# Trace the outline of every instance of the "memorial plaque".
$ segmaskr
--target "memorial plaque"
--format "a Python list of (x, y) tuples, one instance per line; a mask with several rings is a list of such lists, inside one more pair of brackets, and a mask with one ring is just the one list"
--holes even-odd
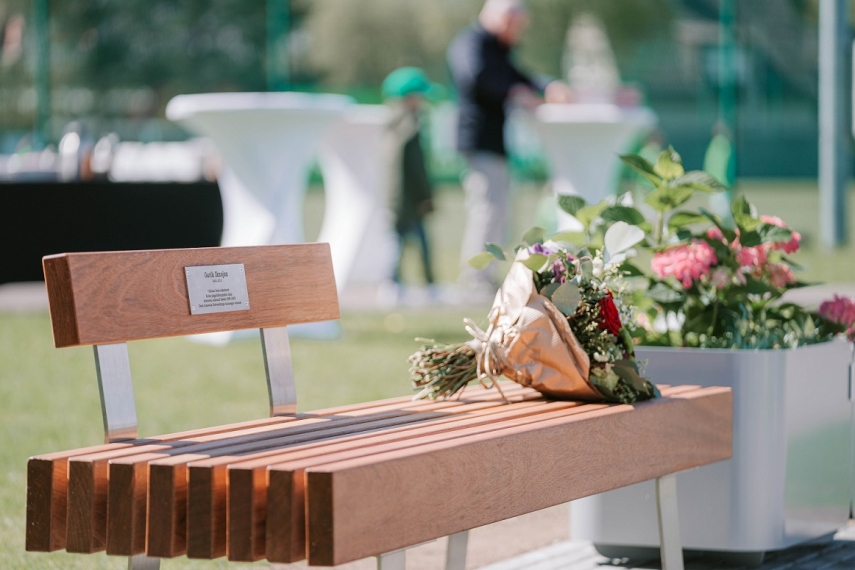
[(243, 264), (228, 264), (226, 265), (198, 266), (185, 267), (185, 272), (190, 308), (191, 315), (247, 310), (250, 308), (244, 266)]

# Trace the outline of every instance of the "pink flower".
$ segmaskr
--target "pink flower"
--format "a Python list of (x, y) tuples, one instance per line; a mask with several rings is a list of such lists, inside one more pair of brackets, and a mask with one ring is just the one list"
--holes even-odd
[(770, 282), (774, 287), (781, 288), (796, 281), (794, 274), (791, 268), (785, 264), (769, 264)]
[(774, 216), (765, 215), (761, 215), (760, 218), (761, 221), (768, 224), (786, 228), (787, 226), (780, 217)]
[(761, 267), (767, 262), (768, 258), (766, 249), (762, 246), (740, 248), (737, 251), (735, 256), (741, 267), (756, 269)]
[[(773, 249), (781, 250), (789, 254), (796, 252), (800, 247), (801, 233), (791, 230), (791, 237), (789, 241), (776, 242), (772, 245)], [(784, 228), (789, 228), (780, 217), (761, 215), (760, 218), (762, 222)]]
[(730, 282), (730, 278), (729, 273), (727, 269), (723, 267), (719, 267), (712, 273), (710, 281), (712, 285), (715, 289), (720, 290), (724, 289)]
[(832, 300), (823, 302), (819, 308), (819, 315), (835, 323), (842, 325), (847, 328), (846, 333), (848, 337), (851, 341), (855, 341), (855, 301), (847, 297), (840, 297), (835, 294)]
[(848, 297), (841, 297), (835, 294), (832, 300), (823, 302), (820, 306), (818, 311), (821, 316), (833, 322), (849, 327), (855, 325), (855, 301)]
[(719, 241), (725, 242), (724, 237), (721, 231), (717, 226), (713, 226), (707, 230), (706, 235), (711, 239)]
[(670, 275), (679, 280), (686, 289), (690, 288), (694, 282), (704, 277), (708, 277), (712, 266), (718, 261), (712, 247), (706, 242), (695, 240), (691, 243), (686, 245), (679, 245), (655, 254), (651, 262), (651, 268), (661, 280)]

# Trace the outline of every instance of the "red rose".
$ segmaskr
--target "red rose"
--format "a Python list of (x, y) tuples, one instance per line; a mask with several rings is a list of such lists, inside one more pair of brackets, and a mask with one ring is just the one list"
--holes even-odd
[(617, 308), (615, 306), (611, 292), (608, 292), (606, 297), (599, 299), (600, 316), (600, 320), (598, 324), (599, 328), (606, 330), (614, 336), (619, 336), (622, 326)]

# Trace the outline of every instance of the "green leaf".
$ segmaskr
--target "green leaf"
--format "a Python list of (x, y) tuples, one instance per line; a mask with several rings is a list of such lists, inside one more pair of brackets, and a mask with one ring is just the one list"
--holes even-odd
[(656, 302), (666, 304), (683, 302), (684, 298), (684, 294), (673, 289), (662, 282), (658, 282), (647, 291), (646, 297)]
[(753, 231), (745, 231), (740, 234), (739, 238), (740, 244), (744, 247), (754, 247), (763, 243), (763, 241), (759, 232), (751, 230)]
[(620, 360), (614, 363), (613, 368), (615, 373), (630, 384), (635, 390), (646, 394), (648, 390), (648, 385), (647, 380), (640, 376), (637, 368), (634, 362), (630, 360)]
[(565, 212), (573, 216), (581, 209), (586, 206), (587, 203), (584, 198), (574, 195), (558, 195), (558, 201), (559, 207)]
[(688, 225), (692, 225), (708, 221), (705, 215), (684, 211), (678, 211), (671, 216), (668, 222), (668, 226), (672, 231)]
[(709, 193), (714, 193), (722, 190), (726, 187), (713, 176), (706, 172), (697, 170), (688, 172), (674, 179), (670, 184), (672, 186), (686, 186), (698, 191)]
[(468, 260), (467, 264), (472, 267), (479, 270), (485, 269), (487, 267), (493, 262), (495, 258), (493, 254), (489, 252), (485, 251), (477, 254)]
[(573, 244), (580, 245), (584, 244), (585, 238), (585, 232), (560, 232), (552, 235), (549, 239), (555, 242), (563, 242)]
[(662, 182), (662, 178), (655, 172), (653, 165), (641, 156), (634, 154), (628, 155), (621, 155), (620, 158), (626, 165), (643, 176), (655, 186), (659, 186)]
[(610, 257), (626, 251), (643, 240), (645, 236), (643, 231), (638, 226), (630, 225), (625, 222), (619, 221), (611, 225), (605, 233), (604, 238), (605, 248)]
[(524, 265), (528, 268), (534, 272), (538, 272), (545, 264), (548, 258), (541, 254), (533, 254), (526, 259), (522, 260), (523, 265)]
[(569, 282), (565, 282), (558, 287), (554, 292), (551, 298), (552, 301), (562, 314), (569, 317), (575, 314), (582, 299), (579, 289), (576, 285)]
[(590, 258), (580, 259), (580, 272), (582, 276), (585, 280), (591, 280), (593, 277), (593, 266), (592, 262)]
[(588, 228), (593, 220), (597, 218), (606, 207), (607, 205), (605, 201), (603, 201), (597, 204), (585, 207), (577, 211), (574, 217), (586, 228)]
[(541, 295), (551, 300), (554, 293), (559, 287), (562, 283), (554, 282), (543, 287), (540, 292)]
[(665, 179), (670, 180), (678, 178), (684, 174), (684, 170), (680, 156), (670, 145), (669, 148), (661, 152), (658, 158), (656, 166), (654, 168), (655, 173)]
[(771, 224), (764, 223), (760, 223), (757, 228), (757, 231), (763, 243), (789, 241), (792, 237), (792, 230)]
[(625, 348), (627, 353), (630, 357), (634, 357), (635, 353), (635, 347), (631, 333), (628, 327), (622, 327), (620, 330), (620, 336)]
[(716, 226), (721, 231), (723, 236), (727, 241), (728, 243), (732, 243), (737, 237), (734, 231), (724, 226), (720, 218), (703, 208), (699, 211)]
[(618, 268), (621, 273), (625, 276), (630, 277), (637, 277), (644, 276), (644, 274), (638, 267), (633, 264), (629, 262), (623, 262)]
[(497, 259), (502, 260), (506, 260), (506, 256), (505, 253), (500, 246), (494, 243), (486, 243), (485, 246), (486, 250), (491, 254)]
[(528, 245), (533, 245), (537, 243), (542, 243), (544, 238), (545, 232), (544, 228), (538, 227), (533, 227), (526, 231), (522, 238), (523, 242)]
[(747, 293), (760, 295), (765, 293), (776, 292), (776, 289), (769, 284), (755, 278), (749, 275), (746, 275), (746, 289)]
[(690, 188), (684, 187), (671, 188), (667, 186), (660, 186), (645, 197), (645, 202), (659, 212), (665, 212), (675, 208), (683, 204), (690, 198), (694, 191)]
[[(744, 196), (740, 196), (731, 203), (731, 210), (734, 221), (737, 225), (742, 233), (748, 232), (757, 229), (761, 222), (753, 214), (751, 204), (746, 200)], [(741, 238), (740, 242), (744, 244)]]
[(605, 222), (612, 223), (622, 221), (632, 225), (639, 225), (645, 221), (643, 214), (633, 207), (618, 205), (614, 205), (604, 209), (600, 215)]
[(817, 328), (815, 323), (811, 316), (807, 315), (804, 325), (804, 335), (809, 338), (813, 337), (816, 333)]

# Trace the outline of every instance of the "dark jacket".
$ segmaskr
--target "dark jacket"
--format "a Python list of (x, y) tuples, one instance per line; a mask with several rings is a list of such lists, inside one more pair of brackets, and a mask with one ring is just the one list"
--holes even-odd
[(505, 155), (504, 126), (506, 116), (505, 105), (512, 87), (522, 84), (537, 90), (543, 87), (518, 70), (511, 61), (510, 49), (479, 25), (475, 24), (460, 32), (452, 41), (448, 49), (447, 58), (453, 81), (459, 94), (459, 113), (457, 147), (461, 152), (484, 151)]
[(389, 192), (395, 217), (395, 228), (400, 233), (405, 233), (433, 210), (432, 198), (433, 190), (426, 166), (426, 161), (420, 140), (420, 126), (418, 116), (399, 103), (390, 104), (394, 115), (387, 128), (387, 153), (389, 160), (391, 188)]

